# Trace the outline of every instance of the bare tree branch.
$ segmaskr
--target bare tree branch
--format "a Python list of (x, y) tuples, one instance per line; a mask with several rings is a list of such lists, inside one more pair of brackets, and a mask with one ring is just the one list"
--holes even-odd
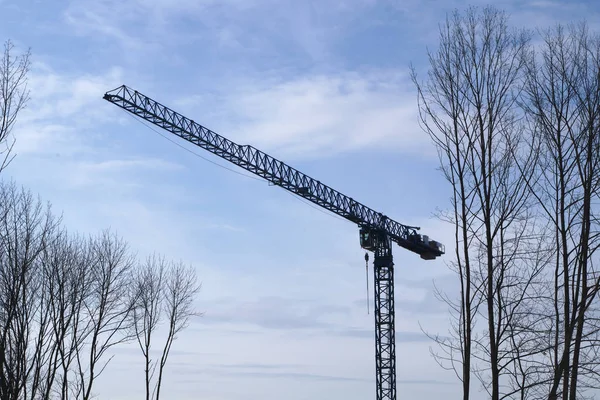
[(12, 130), (16, 122), (18, 114), (25, 108), (29, 98), (29, 91), (27, 87), (27, 79), (30, 68), (30, 50), (18, 56), (14, 56), (14, 44), (9, 40), (4, 43), (4, 49), (0, 63), (0, 172), (6, 168), (14, 158), (12, 152), (15, 141), (9, 139)]
[[(180, 331), (186, 328), (191, 317), (201, 315), (194, 308), (194, 300), (197, 293), (200, 289), (194, 269), (181, 263), (168, 263), (156, 254), (149, 257), (144, 264), (139, 266), (136, 272), (133, 296), (134, 297), (133, 324), (136, 338), (144, 359), (146, 400), (159, 400), (164, 372), (172, 345)], [(154, 337), (157, 331), (163, 323), (167, 324), (166, 337), (158, 360), (152, 360), (151, 356)], [(158, 377), (153, 375), (158, 368)]]

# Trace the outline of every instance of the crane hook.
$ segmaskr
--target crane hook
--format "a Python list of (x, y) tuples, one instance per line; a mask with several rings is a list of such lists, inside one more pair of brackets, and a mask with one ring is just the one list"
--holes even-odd
[(369, 301), (369, 285), (368, 270), (368, 266), (369, 256), (367, 252), (365, 252), (365, 256), (366, 274), (366, 290), (367, 310), (368, 314), (370, 314)]

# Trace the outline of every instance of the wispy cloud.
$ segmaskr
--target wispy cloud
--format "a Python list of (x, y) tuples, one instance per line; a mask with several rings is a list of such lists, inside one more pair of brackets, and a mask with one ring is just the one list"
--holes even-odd
[(244, 228), (226, 223), (213, 223), (205, 225), (205, 229), (208, 229), (221, 230), (234, 233), (239, 232), (243, 232), (247, 231)]
[(29, 86), (31, 90), (31, 100), (27, 107), (21, 113), (15, 129), (15, 135), (18, 139), (15, 151), (19, 153), (53, 154), (72, 155), (76, 153), (81, 154), (83, 150), (92, 151), (94, 147), (89, 144), (96, 138), (85, 136), (82, 131), (87, 130), (108, 119), (106, 110), (99, 106), (101, 93), (108, 87), (116, 86), (122, 79), (122, 70), (118, 68), (111, 68), (106, 73), (99, 75), (60, 74), (44, 63), (35, 63), (29, 78)]
[(76, 7), (69, 10), (66, 14), (66, 21), (74, 27), (78, 33), (85, 34), (97, 34), (104, 35), (117, 40), (125, 46), (136, 50), (141, 47), (141, 41), (136, 40), (114, 24), (111, 24), (109, 20), (99, 13), (96, 13), (92, 10), (81, 7)]
[(205, 125), (222, 127), (227, 133), (222, 133), (242, 144), (250, 144), (288, 159), (308, 159), (334, 155), (351, 151), (373, 149), (422, 153), (429, 152), (429, 140), (418, 127), (414, 94), (410, 87), (406, 74), (387, 71), (372, 71), (365, 73), (342, 73), (334, 75), (320, 75), (299, 77), (295, 79), (267, 82), (263, 84), (251, 83), (242, 84), (213, 98), (209, 96), (179, 98), (176, 103), (188, 110), (200, 109), (207, 110), (207, 103), (212, 103), (212, 112), (207, 115)]
[(372, 380), (370, 379), (319, 374), (298, 372), (285, 372), (273, 370), (257, 369), (244, 371), (237, 368), (224, 367), (226, 368), (202, 369), (200, 372), (212, 375), (219, 375), (239, 377), (259, 378), (268, 379), (298, 379), (316, 381), (359, 381), (368, 382)]
[(351, 310), (347, 307), (329, 305), (304, 300), (270, 296), (259, 298), (255, 301), (243, 302), (232, 300), (225, 302), (221, 301), (219, 306), (214, 308), (203, 317), (203, 323), (219, 323), (248, 324), (267, 329), (285, 330), (290, 329), (317, 329), (333, 326), (332, 318), (341, 315), (348, 315)]
[(285, 369), (296, 368), (301, 365), (295, 364), (267, 364), (261, 363), (263, 364), (257, 363), (227, 363), (225, 364), (212, 364), (209, 366), (220, 368), (245, 369), (271, 370), (276, 369)]
[(332, 58), (331, 46), (346, 33), (344, 28), (352, 25), (365, 9), (373, 7), (373, 2), (366, 0), (358, 0), (351, 2), (341, 2), (333, 0), (312, 1), (274, 0), (184, 0), (175, 2), (162, 0), (134, 1), (102, 0), (92, 2), (81, 0), (72, 0), (63, 17), (77, 34), (93, 37), (97, 40), (109, 40), (130, 51), (143, 51), (170, 48), (174, 43), (185, 44), (192, 40), (195, 44), (204, 43), (211, 45), (208, 52), (199, 50), (203, 56), (210, 56), (216, 44), (223, 50), (231, 49), (237, 52), (269, 55), (271, 60), (280, 59), (283, 54), (299, 59), (322, 61)]
[(79, 1), (71, 1), (64, 13), (65, 22), (79, 35), (112, 40), (116, 42), (127, 51), (143, 51), (157, 42), (150, 36), (147, 40), (143, 40), (143, 35), (138, 30), (140, 21), (147, 17), (144, 8), (136, 8), (135, 2), (125, 2), (100, 0), (95, 2)]
[[(336, 336), (356, 338), (374, 340), (374, 336), (375, 334), (373, 329), (348, 329), (344, 330), (335, 330), (328, 333)], [(396, 330), (396, 341), (399, 343), (429, 342), (431, 342), (431, 339), (421, 332), (416, 332)]]
[[(73, 185), (89, 185), (118, 186), (123, 185), (128, 180), (130, 185), (135, 183), (132, 174), (145, 170), (163, 172), (168, 172), (183, 169), (182, 165), (158, 159), (147, 158), (141, 159), (107, 159), (98, 162), (84, 161), (76, 163), (73, 167), (73, 171), (69, 178)], [(140, 182), (136, 185), (140, 187), (145, 183)]]

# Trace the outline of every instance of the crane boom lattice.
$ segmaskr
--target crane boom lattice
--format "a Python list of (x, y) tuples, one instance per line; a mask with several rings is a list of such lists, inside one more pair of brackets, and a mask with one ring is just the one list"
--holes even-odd
[(418, 233), (419, 228), (401, 224), (316, 180), (275, 158), (249, 145), (240, 145), (218, 134), (135, 90), (124, 85), (105, 93), (104, 99), (145, 120), (232, 163), (324, 208), (360, 226), (360, 246), (375, 253), (374, 261), (376, 364), (377, 400), (396, 400), (395, 339), (393, 264), (391, 242), (419, 255), (424, 259), (434, 259), (443, 254), (445, 250), (442, 244)]

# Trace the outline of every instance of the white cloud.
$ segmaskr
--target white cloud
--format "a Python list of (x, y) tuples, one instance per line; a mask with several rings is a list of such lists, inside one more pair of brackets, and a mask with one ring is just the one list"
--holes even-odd
[(134, 172), (141, 172), (145, 169), (149, 173), (179, 170), (183, 168), (181, 165), (159, 159), (146, 158), (140, 159), (107, 159), (98, 162), (88, 161), (79, 162), (72, 166), (72, 171), (68, 178), (71, 183), (77, 185), (97, 185), (114, 186), (118, 187), (125, 184), (134, 185), (141, 187), (143, 183), (136, 183), (131, 174)]
[(111, 160), (107, 160), (95, 163), (88, 162), (83, 164), (81, 167), (92, 171), (111, 171), (120, 170), (133, 167), (138, 167), (152, 169), (177, 169), (182, 168), (178, 165), (157, 159), (138, 159), (128, 160), (115, 159)]
[(245, 85), (225, 88), (221, 103), (213, 102), (208, 96), (181, 98), (174, 103), (191, 113), (187, 115), (194, 120), (193, 109), (203, 109), (210, 102), (217, 111), (207, 115), (202, 123), (240, 144), (249, 144), (288, 160), (302, 158), (317, 158), (351, 151), (373, 149), (433, 154), (428, 138), (418, 126), (415, 95), (408, 83), (406, 75), (377, 71), (361, 73), (341, 73), (335, 76), (321, 75), (300, 77), (296, 79), (263, 84), (249, 83)]
[(15, 135), (18, 139), (14, 150), (21, 154), (27, 153), (71, 155), (80, 153), (84, 151), (93, 151), (93, 146), (88, 145), (94, 138), (87, 137), (82, 131), (93, 127), (97, 124), (107, 120), (107, 110), (102, 106), (102, 94), (109, 88), (117, 87), (122, 78), (122, 70), (118, 68), (109, 69), (104, 75), (65, 75), (57, 73), (50, 67), (42, 63), (36, 63), (33, 67), (29, 77), (29, 87), (31, 91), (31, 99), (27, 106), (21, 113), (15, 129)]
[[(38, 63), (33, 66), (30, 76), (31, 101), (19, 117), (14, 132), (16, 143), (14, 150), (17, 157), (6, 173), (11, 174), (22, 183), (29, 185), (35, 191), (42, 191), (42, 197), (57, 203), (59, 212), (64, 209), (73, 217), (68, 220), (76, 223), (69, 228), (90, 232), (113, 223), (105, 217), (121, 205), (130, 212), (127, 217), (151, 218), (147, 205), (137, 201), (136, 195), (141, 192), (158, 192), (165, 198), (169, 196), (179, 197), (182, 192), (170, 187), (166, 178), (146, 188), (148, 177), (154, 179), (184, 167), (176, 160), (166, 160), (160, 156), (137, 155), (128, 151), (126, 138), (114, 135), (105, 127), (107, 122), (115, 123), (114, 109), (101, 97), (104, 92), (121, 84), (123, 73), (120, 68), (111, 68), (100, 74), (60, 73), (44, 63)], [(123, 113), (116, 118), (127, 119)], [(82, 202), (94, 210), (86, 209)]]
[(72, 0), (64, 13), (65, 20), (79, 35), (99, 36), (106, 37), (117, 41), (119, 45), (133, 51), (149, 49), (158, 45), (166, 34), (176, 34), (172, 28), (173, 18), (188, 17), (192, 15), (205, 16), (210, 12), (214, 18), (215, 11), (225, 8), (230, 11), (243, 11), (253, 7), (254, 2), (250, 1), (234, 0), (223, 1), (209, 0), (183, 0), (179, 1), (151, 0), (146, 1), (140, 0), (127, 1), (113, 0), (100, 0), (92, 2), (85, 0)]
[(237, 11), (246, 11), (261, 4), (273, 4), (275, 0), (182, 0), (175, 2), (168, 0), (134, 0), (135, 8), (145, 8), (151, 11), (153, 15), (176, 15), (189, 14), (195, 12), (204, 12), (215, 7), (221, 7)]
[(24, 113), (21, 120), (26, 121), (51, 117), (69, 117), (82, 111), (94, 111), (89, 106), (101, 99), (101, 94), (109, 87), (117, 86), (123, 77), (123, 70), (117, 67), (109, 68), (105, 73), (97, 75), (87, 74), (61, 74), (57, 72), (50, 66), (41, 62), (36, 62), (28, 78), (31, 91), (31, 108), (35, 108), (35, 112)]
[(72, 1), (64, 14), (65, 22), (70, 26), (74, 28), (76, 34), (100, 37), (106, 37), (115, 40), (122, 46), (131, 51), (142, 50), (148, 47), (152, 41), (147, 40), (145, 41), (132, 31), (128, 31), (127, 24), (136, 19), (134, 12), (135, 8), (128, 2), (98, 1), (100, 2), (78, 1)]
[[(323, 61), (332, 58), (331, 46), (343, 31), (342, 26), (352, 26), (363, 10), (374, 5), (368, 0), (343, 1), (333, 0), (312, 1), (278, 0), (183, 0), (179, 1), (159, 0), (134, 0), (130, 1), (102, 0), (91, 2), (84, 0), (72, 0), (64, 14), (65, 22), (74, 29), (76, 34), (90, 37), (96, 40), (106, 40), (138, 55), (149, 50), (156, 50), (155, 54), (164, 53), (183, 43), (204, 43), (210, 51), (217, 47), (243, 52), (253, 51), (271, 56), (290, 51), (298, 55), (307, 56), (313, 60)], [(133, 57), (132, 53), (125, 53), (122, 57)], [(273, 37), (277, 37), (281, 43), (273, 42)]]

